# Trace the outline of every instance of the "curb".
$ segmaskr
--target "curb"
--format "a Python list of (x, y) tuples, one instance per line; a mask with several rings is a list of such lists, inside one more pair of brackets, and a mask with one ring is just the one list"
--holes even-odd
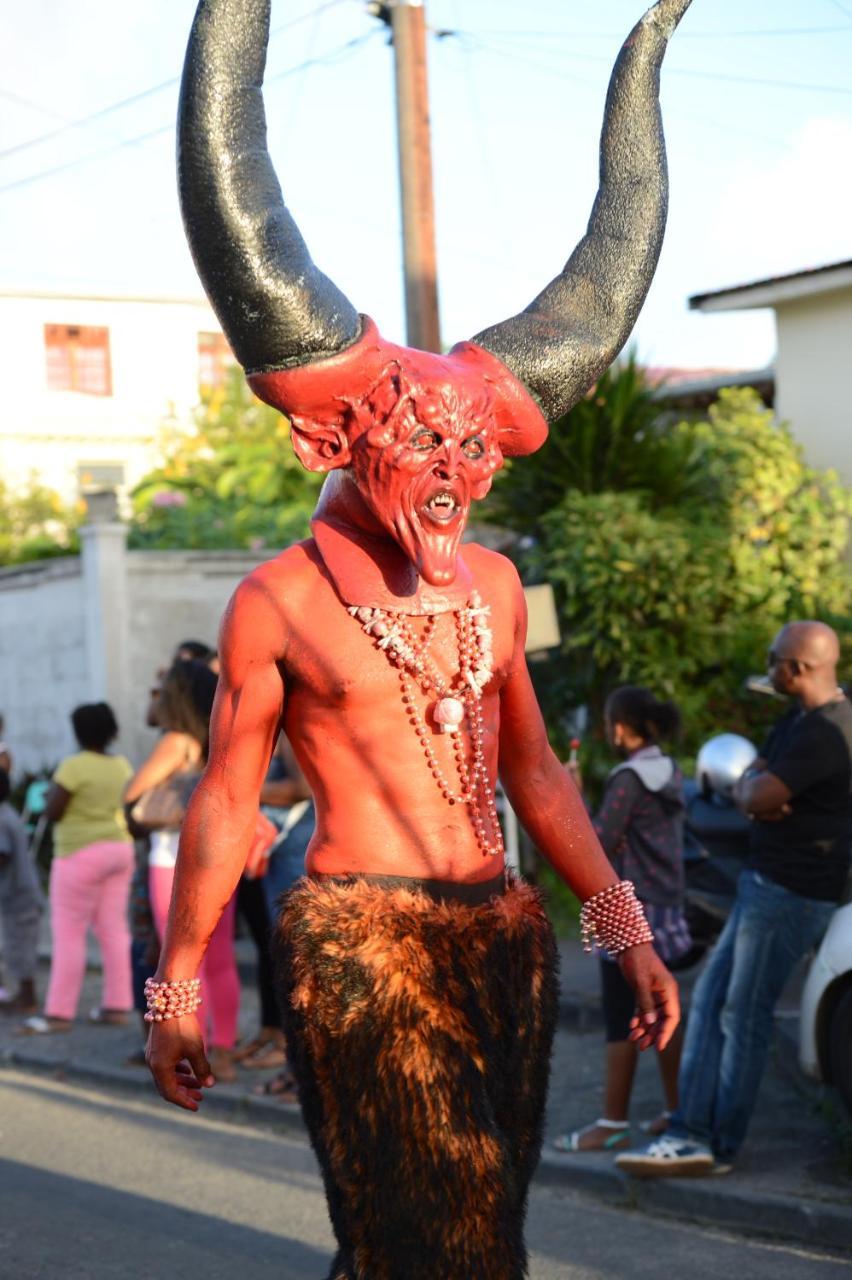
[[(36, 1052), (8, 1048), (0, 1054), (0, 1069), (23, 1069), (60, 1082), (109, 1092), (156, 1103), (157, 1096), (148, 1073), (140, 1068), (121, 1068), (103, 1064), (94, 1065), (73, 1056), (62, 1060), (44, 1057)], [(234, 1123), (241, 1123), (285, 1133), (305, 1135), (299, 1104), (274, 1101), (263, 1097), (256, 1097), (236, 1086), (221, 1084), (215, 1091), (206, 1093), (204, 1100), (204, 1114)]]
[(536, 1175), (536, 1181), (551, 1185), (566, 1186), (652, 1214), (734, 1230), (740, 1234), (764, 1236), (793, 1242), (846, 1251), (852, 1250), (852, 1207), (832, 1203), (767, 1193), (759, 1194), (737, 1183), (735, 1174), (726, 1176), (723, 1185), (715, 1178), (630, 1178), (595, 1154), (585, 1156), (579, 1153), (564, 1156), (544, 1150)]
[[(737, 1183), (735, 1173), (721, 1182), (715, 1179), (634, 1179), (620, 1173), (607, 1158), (596, 1153), (564, 1155), (544, 1149), (535, 1176), (535, 1182), (545, 1186), (570, 1188), (609, 1202), (656, 1215), (732, 1230), (744, 1235), (759, 1236), (852, 1252), (852, 1207), (767, 1193), (760, 1195)], [(0, 1053), (0, 1069), (24, 1069), (66, 1083), (150, 1101), (154, 1096), (148, 1077), (137, 1069), (92, 1064), (72, 1056), (62, 1061), (45, 1057), (33, 1050), (12, 1048)], [(283, 1135), (306, 1136), (299, 1106), (250, 1095), (238, 1086), (223, 1085), (205, 1096), (204, 1113), (217, 1119), (254, 1126)]]

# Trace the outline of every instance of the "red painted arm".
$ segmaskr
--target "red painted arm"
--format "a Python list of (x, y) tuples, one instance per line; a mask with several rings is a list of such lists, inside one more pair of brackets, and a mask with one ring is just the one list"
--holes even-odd
[[(582, 902), (619, 879), (601, 848), (576, 786), (551, 749), (524, 656), (527, 611), (519, 582), (515, 598), (515, 615), (518, 620), (512, 667), (501, 696), (500, 777), (516, 814), (537, 847)], [(654, 1045), (661, 1050), (668, 1044), (680, 1018), (678, 986), (649, 943), (628, 948), (619, 957), (620, 968), (636, 993), (637, 1013), (630, 1036), (642, 1049)]]
[(517, 816), (538, 849), (580, 899), (584, 900), (616, 881), (617, 877), (601, 847), (577, 787), (550, 747), (541, 713), (530, 678), (524, 654), (527, 609), (519, 582), (513, 603), (517, 624), (515, 648), (511, 671), (501, 693), (499, 769), (501, 780)]
[[(183, 826), (170, 913), (156, 979), (171, 980), (195, 976), (210, 937), (242, 873), (257, 818), (259, 797), (284, 710), (284, 685), (276, 662), (282, 657), (284, 639), (280, 611), (260, 575), (254, 575), (239, 587), (225, 616), (220, 637), (221, 669), (211, 724), (209, 764), (190, 801)], [(201, 1098), (200, 1085), (213, 1083), (195, 1016), (152, 1025), (147, 1058), (162, 1096), (188, 1110), (196, 1110)]]

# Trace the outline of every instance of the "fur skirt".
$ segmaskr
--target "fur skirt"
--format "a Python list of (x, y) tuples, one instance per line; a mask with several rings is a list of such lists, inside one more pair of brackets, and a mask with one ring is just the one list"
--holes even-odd
[(523, 1228), (529, 1184), (539, 1156), (557, 1002), (557, 949), (537, 889), (511, 881), (505, 893), (475, 907), (454, 900), (438, 901), (422, 892), (353, 878), (345, 881), (302, 880), (284, 897), (276, 935), (278, 970), (290, 1059), (297, 1079), (303, 1115), (322, 1171), (338, 1252), (328, 1280), (518, 1280), (527, 1275)]

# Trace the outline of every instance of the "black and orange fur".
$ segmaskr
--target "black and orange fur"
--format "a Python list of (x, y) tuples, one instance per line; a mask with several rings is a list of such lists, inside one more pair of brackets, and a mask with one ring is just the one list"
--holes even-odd
[(483, 906), (435, 901), (424, 894), (354, 879), (348, 883), (302, 880), (284, 898), (277, 933), (278, 965), (290, 1058), (298, 1080), (303, 1113), (321, 1168), (339, 1250), (328, 1280), (519, 1280), (527, 1274), (523, 1229), (529, 1183), (539, 1156), (557, 999), (557, 951), (537, 890), (519, 882)]

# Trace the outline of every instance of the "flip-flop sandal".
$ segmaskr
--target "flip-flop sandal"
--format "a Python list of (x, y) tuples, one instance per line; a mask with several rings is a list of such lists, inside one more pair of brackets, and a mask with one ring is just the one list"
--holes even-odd
[(35, 1015), (25, 1020), (17, 1030), (15, 1034), (25, 1036), (43, 1035), (69, 1032), (72, 1027), (71, 1021), (57, 1020), (51, 1019), (41, 1015)]
[(232, 1052), (232, 1060), (236, 1063), (241, 1063), (248, 1059), (253, 1057), (271, 1043), (270, 1039), (260, 1034), (241, 1044), (237, 1044)]
[(106, 1010), (99, 1007), (96, 1007), (90, 1010), (88, 1017), (89, 1023), (97, 1025), (112, 1026), (125, 1026), (129, 1021), (129, 1015), (125, 1012), (118, 1010)]
[[(578, 1130), (561, 1135), (554, 1140), (552, 1145), (556, 1151), (567, 1154), (574, 1153), (591, 1153), (613, 1151), (630, 1145), (629, 1123), (600, 1119)], [(581, 1147), (580, 1142), (582, 1136), (596, 1128), (612, 1131), (597, 1147)]]
[(242, 1070), (255, 1070), (278, 1069), (286, 1067), (287, 1063), (286, 1051), (284, 1046), (273, 1042), (260, 1047), (251, 1054), (238, 1060), (238, 1064)]
[(672, 1112), (668, 1110), (663, 1110), (660, 1114), (648, 1120), (641, 1122), (639, 1127), (641, 1131), (654, 1137), (662, 1135), (667, 1132), (671, 1118)]
[(295, 1078), (289, 1070), (285, 1070), (278, 1073), (270, 1079), (253, 1087), (252, 1092), (254, 1096), (269, 1098), (277, 1102), (288, 1103), (298, 1103), (298, 1088)]

